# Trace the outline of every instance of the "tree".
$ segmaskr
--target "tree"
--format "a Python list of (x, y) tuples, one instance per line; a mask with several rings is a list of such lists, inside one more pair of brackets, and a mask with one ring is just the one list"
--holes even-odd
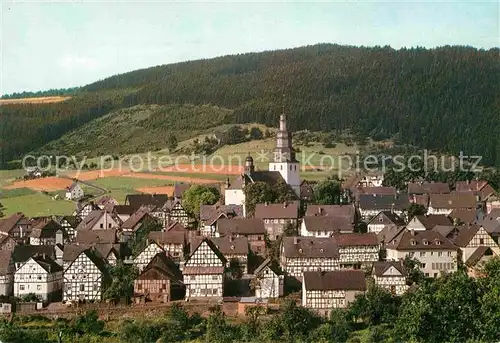
[(182, 203), (185, 210), (192, 215), (198, 217), (200, 212), (201, 205), (213, 205), (218, 201), (220, 197), (220, 193), (216, 188), (212, 187), (208, 187), (204, 185), (193, 185), (184, 193)]
[(245, 201), (246, 213), (251, 216), (254, 213), (256, 204), (261, 203), (272, 203), (276, 197), (275, 193), (271, 186), (264, 182), (260, 182), (251, 183), (246, 185), (243, 190), (245, 195)]
[(425, 275), (424, 274), (421, 270), (420, 268), (421, 264), (418, 260), (411, 258), (407, 256), (404, 260), (403, 262), (403, 266), (407, 273), (407, 284), (409, 285), (422, 283), (425, 279)]
[(104, 327), (104, 322), (99, 319), (97, 311), (93, 310), (89, 310), (84, 314), (77, 317), (74, 321), (70, 327), (70, 331), (78, 335), (94, 334), (99, 335), (103, 331)]
[(410, 219), (418, 215), (423, 215), (427, 213), (427, 209), (423, 205), (415, 203), (411, 203), (407, 209), (408, 219)]
[(327, 205), (340, 204), (341, 186), (339, 181), (330, 180), (326, 180), (318, 183), (314, 186), (313, 190), (314, 198), (314, 202), (318, 204)]
[(230, 261), (229, 265), (228, 270), (231, 275), (233, 279), (241, 279), (241, 278), (243, 275), (243, 269), (241, 265), (239, 260), (236, 258), (231, 258)]
[(396, 318), (398, 310), (399, 302), (397, 298), (385, 290), (373, 284), (370, 284), (366, 293), (358, 294), (353, 302), (350, 303), (348, 308), (349, 316), (354, 319), (360, 319), (369, 326), (374, 325), (378, 325), (382, 323), (391, 323)]
[(210, 314), (206, 321), (206, 333), (205, 337), (208, 342), (216, 342), (223, 343), (228, 342), (228, 343), (233, 341), (233, 334), (232, 329), (227, 322), (225, 315), (222, 310), (220, 306), (215, 306), (210, 309)]
[(232, 145), (241, 143), (246, 141), (246, 134), (240, 125), (232, 125), (228, 130), (223, 133), (222, 138), (222, 142), (223, 144)]
[(111, 282), (105, 290), (103, 294), (103, 298), (107, 300), (118, 300), (123, 298), (128, 300), (132, 297), (134, 290), (134, 281), (137, 277), (139, 273), (137, 268), (133, 265), (129, 265), (125, 264), (121, 261), (117, 261), (116, 266), (109, 266), (109, 274), (111, 278)]
[(146, 247), (149, 234), (152, 231), (161, 231), (162, 227), (160, 223), (155, 219), (149, 216), (143, 220), (143, 222), (141, 226), (133, 235), (127, 242), (129, 248), (133, 255), (135, 255), (139, 253)]
[(170, 153), (171, 153), (177, 148), (178, 144), (178, 142), (176, 136), (172, 134), (169, 134), (167, 137), (166, 143)]
[(258, 140), (263, 139), (264, 136), (260, 128), (256, 127), (252, 127), (250, 131), (250, 138), (253, 140)]

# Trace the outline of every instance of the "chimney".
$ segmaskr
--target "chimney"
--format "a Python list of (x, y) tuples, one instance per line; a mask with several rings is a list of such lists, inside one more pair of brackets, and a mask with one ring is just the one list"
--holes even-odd
[(46, 259), (46, 254), (44, 253), (41, 255), (42, 259)]
[(284, 201), (283, 206), (285, 209), (287, 207), (287, 203), (288, 202)]
[(321, 214), (323, 213), (323, 208), (322, 207), (318, 207), (318, 213)]
[(268, 206), (268, 202), (266, 200), (265, 205), (266, 206)]
[(298, 238), (296, 235), (294, 238), (294, 245), (297, 245), (298, 243)]
[(411, 236), (415, 236), (415, 231), (416, 230), (412, 229), (410, 231)]

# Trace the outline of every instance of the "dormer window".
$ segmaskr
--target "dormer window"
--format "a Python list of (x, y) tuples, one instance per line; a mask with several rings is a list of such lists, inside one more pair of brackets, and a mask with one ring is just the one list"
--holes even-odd
[(324, 251), (323, 247), (322, 249), (321, 247), (320, 252), (323, 253)]
[(381, 216), (379, 219), (379, 222), (383, 222), (383, 218)]
[(425, 245), (428, 245), (429, 243), (427, 239), (423, 239), (422, 243)]
[(436, 246), (437, 245), (441, 245), (441, 241), (437, 239), (435, 241)]
[(416, 240), (412, 239), (411, 241), (410, 239), (410, 244), (413, 246), (417, 245), (416, 244)]
[(300, 248), (298, 249), (299, 253), (302, 253), (302, 249)]
[(235, 246), (233, 245), (231, 245), (230, 249), (233, 250), (235, 249)]

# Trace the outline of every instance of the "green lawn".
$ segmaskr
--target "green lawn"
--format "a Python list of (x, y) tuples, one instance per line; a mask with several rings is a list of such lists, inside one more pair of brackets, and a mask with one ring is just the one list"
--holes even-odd
[(117, 190), (132, 190), (137, 188), (146, 187), (164, 186), (171, 185), (175, 182), (167, 180), (149, 179), (145, 179), (129, 177), (106, 177), (91, 181), (91, 183), (106, 189), (110, 191)]
[(37, 192), (29, 188), (17, 188), (15, 189), (0, 189), (0, 196), (2, 199), (23, 196), (27, 195), (34, 194)]
[(23, 169), (19, 169), (15, 170), (0, 170), (0, 187), (1, 187), (10, 183), (16, 179), (17, 178), (23, 177), (26, 173)]
[(6, 216), (18, 212), (22, 212), (28, 216), (62, 215), (70, 215), (75, 210), (76, 206), (74, 202), (63, 200), (53, 200), (51, 196), (40, 193), (31, 194), (7, 198), (3, 198), (1, 201), (4, 206), (4, 213)]

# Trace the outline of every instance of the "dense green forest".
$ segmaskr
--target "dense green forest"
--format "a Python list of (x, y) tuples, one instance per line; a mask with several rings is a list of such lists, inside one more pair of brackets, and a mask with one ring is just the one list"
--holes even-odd
[[(256, 122), (275, 127), (283, 103), (290, 118), (290, 128), (330, 131), (350, 131), (354, 134), (387, 138), (397, 135), (406, 143), (421, 147), (458, 154), (461, 150), (467, 155), (482, 155), (484, 164), (500, 165), (500, 74), (499, 49), (480, 50), (469, 47), (449, 46), (432, 49), (417, 48), (396, 50), (389, 47), (356, 47), (325, 44), (292, 49), (236, 55), (153, 67), (114, 76), (81, 88), (71, 100), (56, 104), (32, 105), (9, 105), (2, 108), (2, 130), (0, 140), (3, 162), (16, 158), (98, 117), (120, 108), (144, 104), (186, 104), (201, 105), (208, 104), (232, 110), (234, 114), (232, 120), (239, 123)], [(207, 128), (211, 126), (211, 122), (205, 122)]]

